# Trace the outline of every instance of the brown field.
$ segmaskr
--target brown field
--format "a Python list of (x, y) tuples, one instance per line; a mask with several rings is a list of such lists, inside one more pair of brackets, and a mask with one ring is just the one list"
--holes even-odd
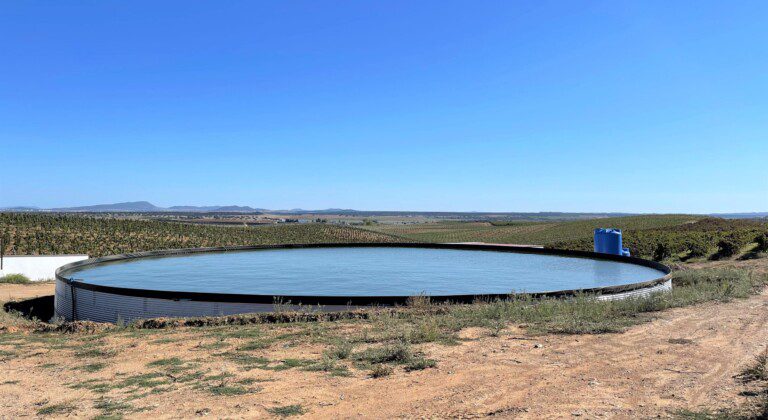
[[(446, 417), (469, 418), (492, 416), (528, 418), (583, 416), (587, 418), (637, 418), (677, 416), (683, 410), (748, 409), (754, 402), (755, 385), (743, 384), (735, 378), (768, 346), (768, 292), (747, 298), (702, 304), (655, 313), (652, 320), (612, 334), (534, 334), (520, 325), (503, 326), (499, 331), (476, 327), (460, 330), (454, 342), (432, 341), (414, 345), (415, 352), (437, 362), (435, 367), (411, 371), (395, 363), (374, 378), (369, 366), (356, 365), (349, 356), (332, 366), (318, 364), (333, 345), (326, 337), (350, 337), (377, 333), (369, 323), (341, 322), (215, 327), (186, 327), (151, 330), (124, 329), (92, 333), (33, 333), (7, 323), (0, 337), (0, 412), (5, 419), (33, 415), (114, 418), (183, 418), (206, 415), (218, 418), (245, 418), (302, 415), (308, 418), (397, 417)], [(1, 299), (24, 298), (52, 293), (52, 284), (0, 285)], [(697, 266), (730, 266), (768, 272), (768, 258), (746, 261), (705, 262)]]

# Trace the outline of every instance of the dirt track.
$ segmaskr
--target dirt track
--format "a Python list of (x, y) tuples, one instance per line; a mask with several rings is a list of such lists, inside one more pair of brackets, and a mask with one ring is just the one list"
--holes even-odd
[[(734, 406), (744, 398), (737, 395), (742, 389), (732, 378), (768, 345), (768, 293), (751, 299), (725, 304), (712, 304), (670, 311), (653, 323), (635, 327), (623, 334), (581, 336), (546, 336), (535, 339), (519, 334), (498, 338), (485, 337), (456, 347), (434, 347), (430, 353), (442, 361), (438, 370), (402, 375), (384, 380), (353, 381), (325, 393), (331, 401), (334, 395), (345, 395), (346, 399), (312, 411), (319, 417), (353, 416), (359, 413), (376, 417), (409, 416), (468, 417), (500, 414), (534, 418), (571, 415), (632, 417), (665, 414), (674, 409), (704, 407), (709, 408)], [(678, 339), (693, 340), (688, 344), (674, 344), (670, 342), (686, 342)]]
[[(190, 388), (176, 389), (141, 400), (146, 410), (131, 416), (169, 418), (194, 416), (197, 411), (216, 417), (250, 417), (269, 416), (265, 408), (300, 403), (306, 410), (306, 417), (320, 418), (339, 417), (470, 417), (493, 416), (530, 418), (583, 416), (587, 418), (666, 416), (679, 409), (734, 407), (744, 402), (743, 389), (733, 378), (768, 346), (768, 292), (748, 299), (721, 304), (712, 303), (664, 312), (654, 322), (637, 326), (622, 334), (529, 337), (519, 330), (508, 330), (500, 337), (489, 337), (487, 330), (466, 330), (461, 334), (468, 339), (455, 347), (431, 344), (421, 349), (439, 361), (437, 368), (409, 373), (397, 370), (390, 378), (370, 379), (365, 372), (355, 371), (353, 377), (331, 377), (325, 374), (292, 369), (278, 372), (247, 372), (262, 381), (258, 392), (245, 395), (218, 397)], [(78, 361), (61, 352), (44, 349), (27, 356), (0, 361), (0, 381), (20, 382), (0, 384), (0, 412), (5, 419), (34, 414), (41, 404), (69, 401), (77, 407), (70, 415), (94, 416), (93, 400), (98, 397), (86, 389), (73, 390), (63, 385), (84, 374), (70, 370)], [(175, 343), (151, 344), (124, 337), (110, 338), (110, 346), (123, 350), (114, 364), (95, 377), (143, 372), (148, 361), (174, 356), (196, 360), (216, 370), (236, 372), (238, 367), (192, 348), (200, 342), (199, 330), (174, 331)], [(316, 346), (264, 350), (269, 358), (318, 357), (322, 349)], [(23, 286), (2, 285), (0, 294), (3, 298), (16, 289)], [(59, 368), (44, 368), (55, 363)]]

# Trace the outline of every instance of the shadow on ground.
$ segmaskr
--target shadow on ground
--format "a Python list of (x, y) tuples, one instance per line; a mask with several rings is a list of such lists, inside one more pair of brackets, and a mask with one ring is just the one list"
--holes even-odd
[(25, 300), (8, 302), (3, 305), (3, 309), (7, 312), (18, 312), (23, 316), (30, 319), (36, 319), (44, 321), (50, 320), (54, 315), (54, 295), (49, 295)]

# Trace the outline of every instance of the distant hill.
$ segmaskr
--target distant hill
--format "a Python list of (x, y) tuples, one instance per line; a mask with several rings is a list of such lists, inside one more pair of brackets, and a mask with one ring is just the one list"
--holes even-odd
[[(633, 216), (638, 214), (628, 213), (615, 213), (607, 212), (603, 213), (555, 212), (451, 212), (429, 211), (372, 211), (337, 208), (318, 209), (314, 210), (295, 208), (287, 210), (258, 208), (247, 206), (231, 205), (198, 206), (186, 205), (163, 207), (157, 206), (147, 201), (133, 201), (116, 203), (70, 207), (48, 208), (48, 209), (31, 206), (0, 207), (0, 211), (13, 212), (31, 212), (42, 211), (65, 212), (126, 212), (147, 213), (160, 212), (239, 213), (267, 213), (285, 215), (299, 215), (303, 214), (332, 215), (364, 217), (389, 216), (401, 216), (406, 217), (417, 216), (441, 219), (451, 219), (468, 221), (477, 220), (518, 221), (552, 221), (587, 220), (604, 218)], [(708, 216), (730, 219), (755, 219), (768, 218), (768, 212), (746, 212), (742, 213), (723, 213), (711, 214)]]
[(215, 210), (219, 208), (219, 206), (171, 206), (166, 209), (170, 211), (187, 212), (207, 212)]
[[(345, 215), (349, 215), (361, 213), (366, 213), (357, 210), (351, 209), (346, 209), (334, 208), (315, 210), (310, 210), (298, 208), (287, 210), (269, 210), (263, 209), (264, 211), (268, 211), (272, 213), (279, 214), (328, 214)], [(381, 214), (390, 213), (388, 212), (373, 212), (371, 213)], [(419, 213), (417, 212), (406, 212), (409, 213)]]
[(168, 211), (181, 212), (231, 212), (254, 213), (269, 211), (265, 209), (259, 209), (246, 206), (229, 205), (227, 206), (172, 206), (167, 208)]
[(14, 207), (6, 207), (0, 208), (1, 211), (18, 212), (38, 211), (41, 209), (37, 207), (25, 206), (16, 206)]
[(728, 219), (751, 219), (768, 218), (768, 212), (749, 212), (747, 213), (728, 213), (710, 214), (710, 216), (718, 217)]
[[(226, 206), (174, 206), (166, 208), (156, 206), (150, 202), (144, 201), (137, 201), (135, 202), (127, 202), (74, 207), (68, 207), (47, 209), (48, 211), (63, 212), (161, 212), (225, 212), (257, 213), (261, 210), (246, 206), (238, 206), (234, 205)], [(22, 211), (20, 210), (15, 210), (7, 209), (10, 211)]]
[(51, 211), (66, 212), (155, 212), (165, 210), (146, 201), (138, 201), (134, 202), (127, 202), (76, 207), (56, 208), (50, 209)]
[(220, 207), (213, 211), (222, 212), (257, 212), (258, 210), (250, 207), (248, 206), (239, 206), (234, 205), (230, 206), (226, 206)]

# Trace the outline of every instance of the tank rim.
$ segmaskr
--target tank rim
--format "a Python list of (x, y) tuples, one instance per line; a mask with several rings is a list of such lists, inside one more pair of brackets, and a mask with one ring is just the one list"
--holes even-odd
[(88, 259), (67, 264), (56, 270), (56, 280), (75, 288), (126, 296), (152, 298), (179, 301), (189, 301), (272, 304), (278, 302), (294, 305), (314, 306), (319, 305), (341, 305), (360, 306), (405, 304), (412, 296), (359, 296), (239, 294), (157, 290), (97, 285), (66, 276), (70, 270), (112, 262), (153, 257), (272, 249), (335, 248), (375, 247), (398, 248), (446, 249), (479, 251), (491, 251), (569, 257), (620, 262), (652, 268), (664, 273), (663, 277), (642, 282), (592, 288), (559, 290), (542, 292), (528, 293), (441, 295), (426, 295), (432, 302), (471, 303), (477, 301), (489, 301), (508, 298), (512, 296), (527, 296), (537, 298), (575, 296), (581, 294), (612, 295), (654, 287), (668, 282), (671, 277), (671, 269), (660, 263), (635, 257), (631, 257), (585, 251), (519, 246), (464, 244), (392, 243), (356, 243), (352, 244), (332, 243), (320, 243), (318, 244), (291, 244), (219, 247), (172, 249), (113, 255)]

